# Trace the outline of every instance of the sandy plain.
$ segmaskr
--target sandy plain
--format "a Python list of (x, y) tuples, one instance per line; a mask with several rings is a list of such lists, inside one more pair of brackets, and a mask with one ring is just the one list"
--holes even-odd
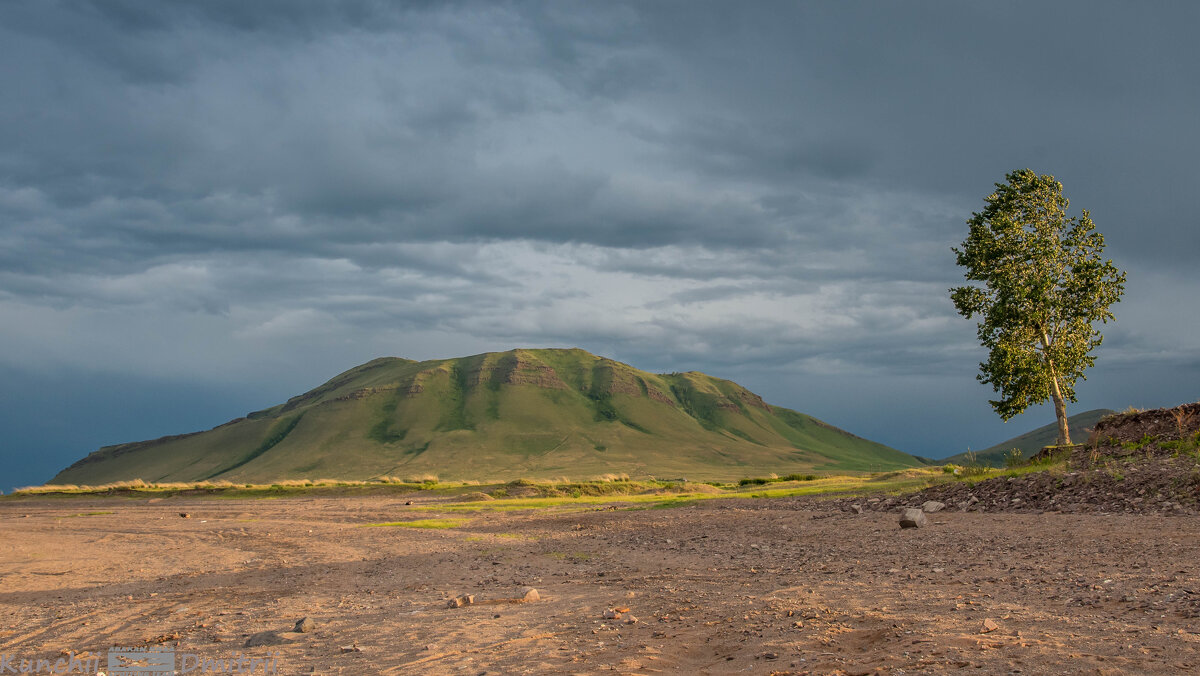
[[(0, 653), (12, 664), (85, 652), (102, 660), (112, 647), (159, 646), (214, 659), (272, 656), (279, 674), (1193, 674), (1200, 673), (1200, 519), (1194, 516), (1006, 513), (935, 513), (926, 528), (901, 530), (893, 513), (849, 514), (812, 498), (704, 500), (668, 509), (636, 509), (620, 503), (529, 510), (451, 512), (428, 496), (256, 499), (178, 498), (35, 499), (0, 502)], [(438, 518), (462, 520), (450, 528), (364, 527), (369, 524)], [(248, 638), (272, 630), (284, 644), (246, 647)], [(447, 600), (468, 593), (476, 598), (470, 606), (447, 608)], [(539, 590), (538, 602), (515, 602), (526, 586)], [(290, 631), (305, 616), (317, 623), (310, 633)]]

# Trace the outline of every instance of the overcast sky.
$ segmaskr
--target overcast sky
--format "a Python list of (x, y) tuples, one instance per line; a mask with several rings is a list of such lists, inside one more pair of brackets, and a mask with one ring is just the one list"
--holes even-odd
[(950, 249), (966, 236), (966, 220), (1006, 172), (1025, 166), (1060, 179), (1074, 211), (1088, 208), (1129, 284), (1073, 412), (1099, 407), (1164, 406), (1200, 399), (1200, 234), (1194, 204), (1200, 177), (1200, 5), (1189, 2), (527, 2), (54, 2), (0, 3), (0, 489), (39, 482), (101, 445), (204, 429), (295, 395), (373, 357), (441, 358), (522, 347), (579, 347), (653, 371), (698, 370), (740, 382), (768, 399), (912, 453), (934, 457), (987, 446), (1054, 420), (1047, 406), (1002, 424), (986, 402), (995, 394), (974, 379), (982, 353), (972, 323), (955, 314), (946, 289), (963, 281)]

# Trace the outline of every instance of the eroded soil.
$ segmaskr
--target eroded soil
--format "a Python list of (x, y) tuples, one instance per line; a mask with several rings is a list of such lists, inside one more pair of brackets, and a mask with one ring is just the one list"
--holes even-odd
[[(894, 512), (844, 513), (831, 504), (802, 499), (710, 500), (670, 509), (605, 509), (454, 513), (422, 510), (438, 503), (392, 496), (332, 499), (46, 499), (0, 503), (0, 656), (56, 659), (69, 650), (104, 655), (111, 646), (162, 645), (213, 658), (277, 653), (278, 674), (416, 674), (728, 673), (899, 674), (1196, 674), (1200, 663), (1200, 517), (1136, 514), (934, 513), (925, 529), (900, 530)], [(434, 517), (467, 519), (452, 529), (364, 528), (364, 524)], [(243, 648), (249, 636), (271, 629), (290, 643), (267, 647)], [(312, 633), (290, 633), (297, 619), (308, 616), (318, 624)], [(529, 604), (509, 601), (530, 585), (543, 597)], [(474, 605), (447, 609), (447, 598), (474, 593)], [(620, 620), (603, 617), (612, 608), (629, 608)], [(981, 634), (986, 619), (999, 628)]]

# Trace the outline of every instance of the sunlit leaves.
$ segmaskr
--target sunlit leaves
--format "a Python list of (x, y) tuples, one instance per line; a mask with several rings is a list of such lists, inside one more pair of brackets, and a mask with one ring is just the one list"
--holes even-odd
[(1011, 172), (985, 200), (986, 208), (968, 220), (969, 232), (961, 247), (954, 250), (970, 284), (949, 290), (957, 312), (968, 318), (979, 316), (978, 337), (990, 356), (980, 364), (979, 380), (1001, 394), (991, 405), (1006, 420), (1051, 397), (1055, 378), (1065, 400), (1075, 401), (1075, 383), (1094, 362), (1092, 352), (1103, 339), (1093, 324), (1114, 318), (1109, 307), (1120, 300), (1126, 275), (1102, 257), (1104, 242), (1085, 209), (1078, 218), (1067, 216), (1068, 200), (1062, 196), (1062, 185), (1049, 176), (1026, 169)]

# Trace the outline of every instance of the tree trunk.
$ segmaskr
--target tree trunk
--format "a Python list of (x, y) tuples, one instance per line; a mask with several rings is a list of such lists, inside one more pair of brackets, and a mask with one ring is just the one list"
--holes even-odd
[(1057, 376), (1053, 374), (1052, 362), (1051, 361), (1052, 379), (1052, 395), (1058, 427), (1058, 436), (1057, 445), (1062, 446), (1071, 444), (1069, 433), (1069, 429), (1064, 399), (1062, 395)]
[(1051, 379), (1051, 391), (1058, 427), (1058, 434), (1057, 445), (1062, 446), (1071, 444), (1069, 429), (1064, 400), (1057, 375), (1055, 371), (1054, 362), (1049, 353), (1051, 341), (1047, 333), (1042, 331), (1041, 341), (1046, 362)]

